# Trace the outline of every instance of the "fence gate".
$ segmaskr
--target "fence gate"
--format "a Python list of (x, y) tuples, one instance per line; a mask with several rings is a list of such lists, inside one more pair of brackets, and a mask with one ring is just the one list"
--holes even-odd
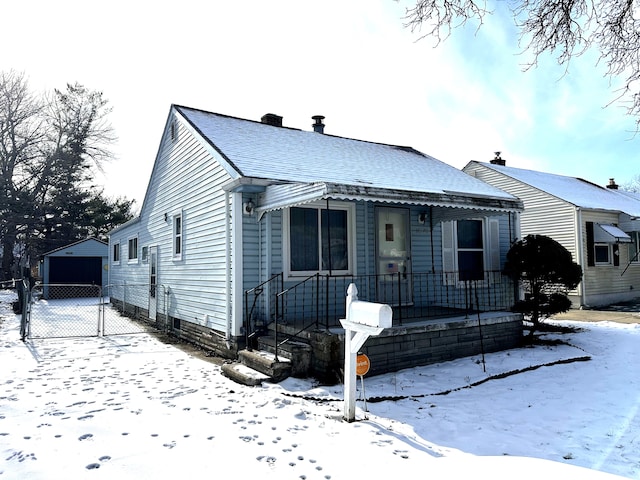
[(120, 314), (111, 304), (109, 298), (104, 296), (102, 288), (97, 285), (51, 284), (41, 284), (34, 286), (31, 290), (28, 310), (27, 335), (31, 338), (49, 338), (80, 337), (140, 333), (148, 330), (145, 325)]

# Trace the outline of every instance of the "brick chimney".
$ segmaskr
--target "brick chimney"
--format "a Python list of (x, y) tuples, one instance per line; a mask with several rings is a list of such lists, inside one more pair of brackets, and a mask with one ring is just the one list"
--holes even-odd
[(618, 189), (618, 185), (615, 182), (614, 178), (610, 178), (609, 180), (609, 184), (607, 186), (608, 189), (616, 190)]
[(323, 121), (325, 117), (321, 115), (315, 115), (311, 118), (316, 122), (312, 125), (314, 132), (319, 133), (324, 133), (324, 128), (325, 126), (322, 121)]
[(266, 114), (261, 117), (261, 123), (279, 127), (283, 127), (282, 119), (283, 121), (283, 117), (275, 114), (269, 113)]
[(495, 152), (495, 158), (491, 160), (490, 159), (490, 163), (496, 165), (505, 166), (506, 164), (506, 160), (502, 159), (500, 154), (502, 153), (500, 151), (496, 151), (498, 152)]

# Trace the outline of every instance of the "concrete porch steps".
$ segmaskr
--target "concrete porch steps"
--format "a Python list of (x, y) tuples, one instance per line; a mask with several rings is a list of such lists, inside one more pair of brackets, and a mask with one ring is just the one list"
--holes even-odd
[(280, 358), (276, 361), (274, 354), (264, 351), (250, 350), (241, 350), (238, 355), (238, 362), (223, 364), (221, 368), (224, 375), (238, 383), (250, 386), (255, 386), (260, 385), (264, 382), (279, 382), (291, 375), (291, 360), (284, 358)]

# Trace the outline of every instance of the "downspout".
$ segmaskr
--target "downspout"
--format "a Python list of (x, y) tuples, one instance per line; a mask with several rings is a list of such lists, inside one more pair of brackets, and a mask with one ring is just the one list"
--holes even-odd
[(231, 233), (230, 225), (232, 220), (230, 209), (230, 199), (229, 192), (225, 191), (225, 209), (226, 213), (225, 230), (225, 241), (226, 257), (225, 261), (226, 265), (225, 279), (226, 289), (226, 300), (225, 298), (227, 317), (227, 328), (225, 334), (225, 340), (229, 340), (231, 335), (232, 319), (232, 312), (231, 303), (232, 299), (231, 292), (231, 270), (232, 262), (230, 237)]
[(236, 336), (240, 334), (240, 327), (242, 326), (243, 314), (244, 287), (243, 283), (243, 225), (242, 196), (242, 192), (234, 192), (232, 197), (231, 206), (231, 213), (232, 225), (231, 238), (227, 237), (227, 241), (231, 241), (231, 270), (229, 273), (230, 292), (231, 296), (230, 301), (231, 313), (229, 318), (228, 331), (228, 335)]
[[(332, 264), (331, 231), (330, 211), (329, 204), (329, 200), (327, 197), (326, 201), (327, 221), (328, 250), (329, 257), (328, 261), (329, 265), (329, 276), (332, 276)], [(322, 232), (319, 234), (322, 235)]]
[[(369, 222), (369, 206), (368, 202), (364, 201), (363, 203), (364, 219), (364, 233), (365, 231), (364, 241), (365, 275), (369, 276), (371, 272), (370, 263), (370, 258), (369, 232), (370, 227)], [(353, 273), (357, 274), (358, 270), (356, 265), (357, 261), (354, 257)], [(357, 244), (357, 234), (355, 235), (356, 239)], [(357, 202), (356, 204), (356, 210), (357, 208)], [(356, 230), (354, 227), (354, 233)], [(374, 237), (375, 240), (375, 234)]]
[(433, 227), (434, 229), (433, 216), (433, 206), (429, 205), (429, 227), (430, 231), (429, 236), (430, 234), (431, 256), (431, 269), (433, 274), (435, 274), (435, 255), (434, 238)]
[[(265, 252), (265, 275), (264, 280), (271, 278), (272, 272), (272, 212), (268, 212), (265, 221)], [(273, 287), (270, 281), (267, 285), (266, 300), (265, 310), (266, 314), (266, 319), (267, 323), (271, 320), (270, 316), (271, 308), (271, 300), (272, 296), (280, 292), (274, 291), (272, 291)]]
[(585, 286), (585, 267), (583, 245), (582, 222), (582, 213), (580, 207), (576, 207), (576, 220), (575, 218), (576, 233), (575, 237), (577, 242), (576, 247), (576, 259), (578, 264), (582, 267), (583, 273), (582, 281), (578, 285), (576, 290), (580, 299), (580, 307), (586, 304), (585, 299), (586, 295)]

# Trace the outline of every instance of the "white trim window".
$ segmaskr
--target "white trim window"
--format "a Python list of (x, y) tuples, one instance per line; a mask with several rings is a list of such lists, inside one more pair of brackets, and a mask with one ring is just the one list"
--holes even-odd
[(128, 238), (128, 263), (138, 263), (138, 238), (139, 237), (136, 236)]
[(183, 214), (182, 211), (172, 216), (172, 256), (174, 260), (182, 260), (183, 256), (184, 244), (183, 245), (184, 233)]
[(285, 271), (288, 276), (302, 276), (318, 273), (350, 274), (353, 268), (355, 241), (353, 237), (354, 229), (352, 225), (355, 218), (355, 210), (352, 204), (335, 203), (331, 202), (328, 209), (326, 204), (311, 204), (298, 207), (292, 207), (285, 210), (284, 221), (284, 255)]
[(498, 219), (466, 219), (442, 222), (442, 240), (443, 270), (444, 280), (447, 285), (454, 285), (460, 281), (472, 281), (476, 280), (487, 281), (486, 274), (490, 274), (492, 282), (499, 278), (500, 262), (499, 229)]
[(120, 265), (120, 242), (116, 242), (112, 244), (112, 263), (116, 265)]

